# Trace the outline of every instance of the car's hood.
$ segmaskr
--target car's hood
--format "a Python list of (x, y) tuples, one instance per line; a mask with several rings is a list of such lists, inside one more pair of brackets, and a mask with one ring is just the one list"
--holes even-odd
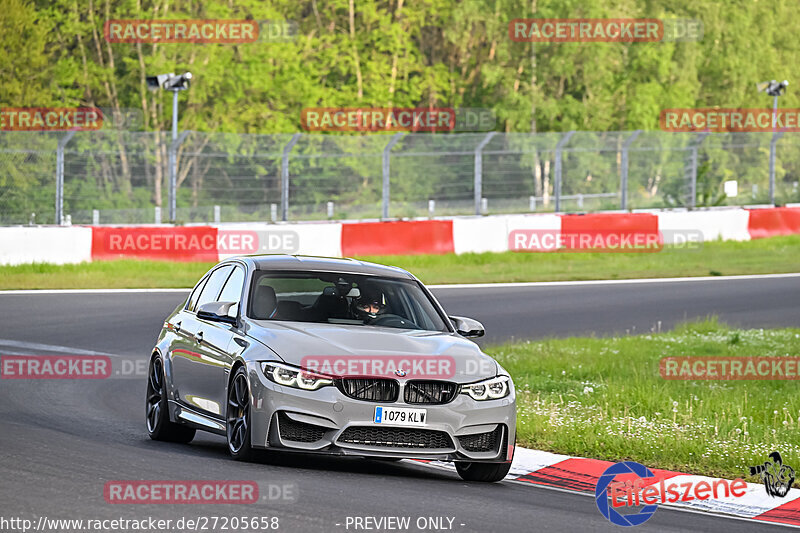
[[(387, 375), (394, 377), (394, 369), (407, 372), (406, 378), (433, 379), (446, 379), (464, 383), (497, 375), (497, 365), (492, 358), (483, 353), (475, 343), (455, 335), (447, 333), (368, 326), (360, 326), (279, 321), (253, 321), (248, 334), (267, 346), (287, 363), (323, 371), (335, 370), (335, 375), (359, 375), (353, 369), (363, 369), (367, 365), (378, 374), (378, 370), (391, 371)], [(363, 375), (373, 375), (372, 371)]]

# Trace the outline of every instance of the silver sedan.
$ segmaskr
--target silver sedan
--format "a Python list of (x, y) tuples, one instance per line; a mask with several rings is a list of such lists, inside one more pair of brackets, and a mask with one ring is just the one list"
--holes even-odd
[(150, 359), (146, 404), (148, 434), (155, 440), (190, 442), (198, 429), (226, 436), (229, 451), (235, 459), (248, 460), (258, 449), (277, 449), (313, 453), (392, 459), (412, 458), (455, 462), (460, 477), (472, 481), (499, 481), (509, 472), (514, 448), (516, 411), (514, 384), (506, 371), (468, 338), (484, 335), (482, 324), (468, 318), (448, 316), (427, 288), (411, 274), (402, 269), (352, 260), (280, 255), (231, 258), (215, 266), (196, 285), (187, 299), (166, 319)]

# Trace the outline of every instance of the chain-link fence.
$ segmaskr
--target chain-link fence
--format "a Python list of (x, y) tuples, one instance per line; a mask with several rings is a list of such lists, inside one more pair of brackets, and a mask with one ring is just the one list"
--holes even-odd
[[(67, 133), (0, 132), (0, 224), (53, 223), (57, 221), (86, 224), (188, 222), (350, 219), (539, 212), (572, 212), (629, 209), (742, 205), (800, 202), (800, 136), (795, 133), (675, 133), (651, 131), (620, 132), (409, 134), (336, 135), (302, 134), (253, 135), (183, 132), (174, 143), (166, 132), (95, 131)], [(176, 191), (170, 188), (170, 150), (175, 150)], [(774, 183), (770, 183), (770, 152), (774, 153)]]

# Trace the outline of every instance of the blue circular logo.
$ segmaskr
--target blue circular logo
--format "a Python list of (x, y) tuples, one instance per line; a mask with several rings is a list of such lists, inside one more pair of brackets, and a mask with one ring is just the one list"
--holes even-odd
[(406, 371), (402, 369), (399, 369), (395, 371), (395, 374), (399, 377), (404, 377), (407, 375), (407, 371)]
[(645, 505), (638, 513), (626, 515), (622, 515), (615, 510), (610, 506), (607, 491), (609, 485), (617, 475), (632, 473), (636, 475), (640, 478), (645, 478), (654, 477), (653, 473), (646, 467), (638, 463), (630, 461), (626, 461), (612, 465), (600, 476), (597, 483), (595, 493), (596, 504), (601, 513), (606, 518), (611, 522), (617, 525), (624, 526), (632, 526), (639, 525), (645, 522), (654, 514), (658, 507), (657, 505)]

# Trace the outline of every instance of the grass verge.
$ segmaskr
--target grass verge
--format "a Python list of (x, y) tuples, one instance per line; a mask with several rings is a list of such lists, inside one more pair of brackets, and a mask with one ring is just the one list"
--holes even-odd
[[(428, 284), (619, 279), (796, 272), (800, 263), (800, 234), (745, 242), (710, 242), (695, 251), (668, 247), (658, 253), (497, 253), (402, 256), (368, 256), (360, 259), (406, 268)], [(151, 261), (119, 260), (71, 265), (38, 264), (14, 266), (0, 266), (0, 289), (113, 288), (148, 288), (191, 287), (213, 263), (178, 263)]]
[(633, 460), (646, 466), (732, 479), (738, 476), (757, 483), (761, 480), (749, 476), (748, 467), (763, 463), (772, 451), (780, 451), (785, 464), (800, 468), (800, 402), (794, 381), (718, 381), (706, 380), (684, 381), (663, 380), (659, 373), (659, 359), (668, 356), (783, 356), (800, 354), (800, 329), (754, 330), (735, 330), (712, 320), (680, 326), (672, 332), (615, 338), (576, 338), (507, 344), (488, 349), (514, 377), (518, 395), (518, 445), (572, 455), (614, 461)]

